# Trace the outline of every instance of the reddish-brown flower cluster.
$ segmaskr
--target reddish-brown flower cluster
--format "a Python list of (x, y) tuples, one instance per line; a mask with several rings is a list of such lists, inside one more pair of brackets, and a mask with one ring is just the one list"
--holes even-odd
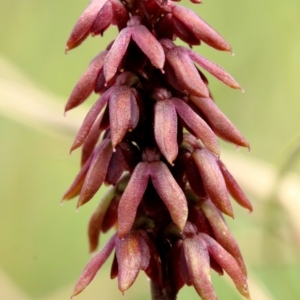
[(210, 277), (210, 267), (220, 274), (227, 272), (242, 295), (249, 299), (246, 277), (246, 269), (238, 246), (222, 217), (222, 213), (233, 217), (229, 194), (241, 205), (251, 211), (251, 205), (235, 180), (219, 158), (218, 137), (237, 145), (250, 148), (247, 141), (219, 109), (212, 99), (207, 80), (202, 70), (207, 71), (231, 88), (240, 89), (236, 81), (220, 67), (189, 49), (177, 45), (173, 42), (178, 38), (190, 45), (198, 45), (203, 42), (218, 50), (231, 51), (230, 46), (221, 36), (192, 11), (167, 0), (93, 0), (78, 20), (67, 43), (66, 51), (76, 47), (89, 35), (102, 35), (109, 25), (117, 25), (119, 32), (117, 38), (93, 60), (76, 85), (65, 107), (65, 112), (83, 103), (93, 91), (101, 95), (87, 114), (72, 146), (71, 151), (82, 146), (81, 170), (63, 198), (67, 200), (79, 195), (78, 207), (89, 201), (104, 183), (113, 186), (99, 204), (89, 223), (90, 252), (96, 251), (100, 235), (116, 225), (117, 231), (87, 265), (73, 290), (73, 296), (79, 293), (89, 284), (108, 257), (115, 250), (110, 278), (118, 277), (119, 288), (123, 293), (133, 284), (140, 270), (144, 270), (152, 283), (153, 299), (175, 299), (179, 290), (184, 284), (193, 285), (202, 299), (210, 300), (217, 299)]

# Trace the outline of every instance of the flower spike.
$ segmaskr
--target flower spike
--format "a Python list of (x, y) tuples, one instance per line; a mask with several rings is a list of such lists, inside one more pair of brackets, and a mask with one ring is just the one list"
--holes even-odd
[[(151, 281), (152, 299), (174, 299), (184, 285), (193, 286), (202, 300), (218, 300), (211, 278), (210, 269), (215, 270), (219, 275), (228, 274), (241, 294), (249, 299), (246, 267), (239, 248), (224, 219), (223, 214), (234, 217), (229, 195), (233, 197), (240, 205), (252, 212), (251, 204), (234, 178), (222, 162), (218, 138), (242, 147), (250, 148), (245, 138), (215, 104), (205, 72), (209, 73), (231, 88), (241, 89), (240, 85), (224, 69), (188, 48), (176, 44), (178, 38), (190, 46), (206, 44), (217, 50), (231, 51), (230, 45), (211, 27), (190, 9), (182, 7), (170, 0), (92, 0), (77, 22), (67, 42), (66, 51), (75, 48), (89, 36), (102, 35), (111, 24), (117, 26), (118, 34), (92, 61), (73, 89), (65, 107), (65, 112), (82, 104), (93, 91), (100, 95), (85, 117), (71, 147), (71, 151), (81, 147), (81, 167), (74, 181), (63, 197), (65, 201), (79, 195), (77, 207), (89, 202), (104, 184), (111, 187), (95, 209), (89, 222), (88, 231), (90, 252), (95, 252), (100, 243), (100, 235), (111, 230), (117, 231), (87, 265), (75, 286), (72, 297), (84, 290), (113, 251), (114, 255), (110, 272), (111, 279), (117, 278), (119, 290), (123, 293), (128, 290), (135, 281), (140, 271), (144, 271)], [(201, 3), (201, 0), (191, 0), (192, 3)]]

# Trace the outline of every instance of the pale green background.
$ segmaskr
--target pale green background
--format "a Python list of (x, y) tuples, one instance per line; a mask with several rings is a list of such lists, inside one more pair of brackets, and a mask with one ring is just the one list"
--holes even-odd
[[(59, 207), (60, 198), (78, 171), (79, 153), (68, 154), (75, 130), (64, 130), (60, 134), (57, 126), (51, 130), (41, 122), (21, 117), (17, 111), (14, 115), (8, 114), (4, 108), (0, 120), (0, 266), (0, 300), (31, 299), (68, 299), (73, 285), (89, 258), (86, 234), (86, 226), (90, 215), (99, 200), (99, 196), (75, 213), (76, 199)], [(222, 147), (240, 156), (260, 159), (279, 167), (299, 141), (300, 125), (300, 93), (299, 89), (300, 71), (300, 0), (277, 1), (269, 0), (242, 1), (238, 0), (204, 0), (202, 5), (193, 5), (204, 19), (221, 33), (232, 46), (235, 56), (215, 51), (204, 45), (195, 49), (230, 72), (245, 89), (245, 93), (229, 89), (216, 80), (209, 76), (211, 89), (219, 106), (247, 138), (251, 145), (250, 155), (246, 150), (236, 151), (233, 146), (222, 143)], [(63, 117), (63, 106), (74, 85), (92, 58), (107, 45), (115, 35), (115, 29), (105, 34), (103, 38), (90, 38), (80, 47), (65, 55), (64, 50), (65, 43), (77, 18), (87, 5), (87, 1), (0, 0), (0, 58), (3, 63), (0, 69), (2, 107), (6, 105), (4, 101), (10, 101), (9, 95), (5, 98), (5, 91), (9, 90), (19, 97), (19, 104), (15, 106), (16, 111), (32, 109), (30, 93), (23, 93), (18, 84), (32, 87), (60, 103), (47, 114), (47, 118), (61, 119), (62, 123), (67, 122)], [(273, 233), (282, 223), (288, 224), (288, 217), (276, 207), (271, 209), (260, 204), (257, 199), (253, 199), (257, 206), (251, 215), (236, 206), (236, 219), (230, 225), (241, 244), (250, 271), (264, 288), (276, 299), (300, 300), (299, 278), (300, 274), (299, 245), (292, 239), (285, 239)], [(149, 299), (147, 280), (142, 277), (123, 298), (117, 287), (117, 281), (109, 281), (109, 265), (106, 265), (87, 292), (77, 299)], [(235, 300), (240, 298), (227, 280), (213, 276), (220, 300)], [(198, 299), (193, 288), (185, 288), (178, 299)], [(271, 229), (264, 237), (265, 243), (261, 244), (256, 238), (266, 228), (266, 222)], [(292, 170), (299, 173), (299, 164), (295, 159)], [(75, 128), (81, 124), (82, 118), (77, 118)], [(70, 112), (66, 118), (74, 118), (76, 113)], [(186, 1), (182, 1), (184, 5), (193, 6)]]

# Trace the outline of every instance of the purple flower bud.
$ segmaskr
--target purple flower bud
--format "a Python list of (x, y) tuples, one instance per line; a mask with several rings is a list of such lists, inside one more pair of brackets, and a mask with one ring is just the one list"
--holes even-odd
[(208, 196), (218, 209), (229, 216), (233, 218), (233, 213), (226, 186), (224, 179), (217, 163), (216, 158), (211, 152), (206, 149), (202, 149), (200, 150), (195, 150), (192, 155), (200, 173), (202, 178), (205, 190)]
[(72, 31), (72, 32), (67, 42), (66, 51), (70, 50), (73, 48), (77, 46), (87, 37), (94, 22), (98, 13), (108, 0), (92, 0), (92, 1), (80, 17)]
[(195, 236), (191, 238), (186, 238), (183, 242), (184, 255), (186, 262), (189, 274), (191, 281), (200, 297), (204, 300), (218, 300), (211, 282), (210, 269), (209, 256), (208, 252), (207, 247), (204, 241), (197, 236)]
[(111, 93), (113, 89), (109, 89), (97, 100), (85, 118), (82, 125), (78, 132), (76, 137), (71, 148), (71, 152), (82, 145), (83, 144), (93, 125), (101, 111), (108, 101)]
[(196, 63), (214, 76), (221, 81), (227, 85), (235, 89), (241, 89), (240, 85), (223, 69), (217, 65), (189, 49), (184, 48), (180, 47), (183, 51), (186, 51), (189, 57)]
[(221, 214), (211, 201), (208, 199), (202, 202), (201, 207), (205, 215), (209, 222), (215, 236), (215, 240), (235, 258), (244, 274), (247, 275), (246, 268), (238, 246), (227, 225)]
[(96, 249), (98, 245), (99, 241), (99, 235), (102, 228), (102, 224), (107, 210), (115, 195), (115, 191), (112, 189), (107, 192), (105, 196), (97, 207), (90, 219), (88, 227), (88, 234), (89, 238), (90, 252), (94, 252)]
[(78, 202), (77, 207), (79, 207), (84, 204), (91, 199), (101, 186), (105, 179), (110, 159), (112, 155), (112, 147), (110, 139), (104, 139), (101, 143), (95, 150), (96, 150), (92, 160), (88, 171), (83, 184)]
[(91, 28), (91, 33), (94, 35), (100, 34), (102, 35), (104, 31), (108, 28), (112, 21), (113, 15), (113, 13), (111, 1), (107, 1), (100, 11), (99, 12)]
[(121, 142), (126, 133), (132, 126), (131, 119), (132, 121), (132, 115), (131, 104), (134, 104), (134, 98), (131, 92), (129, 87), (125, 86), (121, 86), (111, 94), (109, 101), (109, 110), (110, 122), (111, 136), (113, 148), (115, 148), (117, 144)]
[(170, 164), (173, 164), (173, 162), (176, 158), (178, 153), (177, 134), (177, 114), (174, 106), (171, 101), (166, 101), (158, 101), (155, 106), (154, 112), (155, 116), (154, 123), (154, 132), (156, 141), (159, 148), (161, 152), (165, 157)]
[(89, 262), (83, 271), (79, 279), (76, 284), (72, 293), (72, 298), (82, 292), (89, 284), (93, 279), (99, 270), (108, 258), (113, 250), (115, 246), (115, 243), (117, 236), (115, 233), (109, 240), (106, 245), (102, 248), (100, 252), (95, 255), (93, 259)]
[(65, 107), (65, 112), (66, 112), (75, 107), (79, 105), (87, 99), (94, 89), (97, 77), (102, 68), (103, 64), (103, 61), (106, 55), (107, 51), (103, 51), (94, 58), (85, 72), (81, 77), (76, 85), (73, 90)]
[(234, 178), (227, 169), (224, 164), (220, 161), (218, 161), (219, 166), (222, 173), (228, 190), (231, 196), (243, 207), (247, 209), (248, 209), (251, 213), (253, 209), (252, 206), (250, 202)]
[(212, 238), (205, 234), (199, 234), (200, 238), (204, 240), (210, 255), (214, 257), (214, 258), (228, 274), (234, 282), (238, 290), (242, 295), (248, 299), (250, 299), (246, 277), (240, 268), (238, 264), (234, 258)]
[(79, 195), (80, 192), (87, 173), (90, 167), (92, 161), (93, 155), (93, 153), (89, 158), (83, 165), (81, 168), (80, 172), (79, 172), (74, 181), (70, 187), (65, 193), (63, 197), (63, 200), (67, 200), (71, 199), (76, 196)]
[(140, 247), (139, 238), (139, 232), (131, 232), (122, 239), (117, 238), (116, 243), (116, 253), (118, 264), (118, 284), (120, 291), (124, 293), (133, 283), (138, 275), (141, 268), (142, 259), (141, 255), (142, 255)]
[(217, 155), (219, 155), (219, 146), (218, 141), (214, 133), (208, 125), (185, 103), (181, 100), (173, 98), (171, 100), (176, 109), (177, 112), (188, 127), (196, 137), (200, 139), (207, 148), (212, 152)]
[(120, 237), (124, 237), (129, 231), (133, 225), (138, 205), (139, 205), (142, 199), (144, 193), (147, 187), (151, 171), (150, 164), (146, 162), (140, 162), (136, 167), (133, 172), (126, 188), (120, 200), (118, 211), (118, 216), (119, 224), (118, 233)]
[(238, 130), (222, 112), (218, 108), (211, 98), (202, 98), (191, 96), (190, 98), (192, 101), (200, 110), (204, 115), (207, 120), (208, 124), (209, 124), (216, 134), (226, 141), (236, 144), (237, 146), (241, 146), (249, 148), (249, 144)]
[(185, 29), (190, 31), (195, 37), (204, 42), (210, 46), (218, 50), (227, 51), (231, 51), (231, 48), (227, 42), (213, 29), (204, 21), (191, 10), (177, 5), (174, 5), (172, 12), (173, 20), (180, 22), (180, 25), (185, 27)]
[(164, 163), (160, 162), (153, 162), (151, 165), (151, 179), (154, 186), (157, 192), (167, 207), (170, 213), (172, 219), (177, 226), (183, 231), (187, 218), (187, 212), (188, 214), (186, 199), (184, 193), (174, 179), (172, 175), (167, 167)]
[[(172, 70), (166, 70), (167, 76), (171, 72), (173, 73), (176, 79), (180, 85), (179, 88), (183, 88), (186, 92), (196, 96), (203, 97), (208, 97), (209, 95), (206, 85), (203, 82), (196, 68), (193, 63), (185, 52), (181, 51), (179, 47), (174, 47), (174, 48), (166, 52), (166, 59)], [(179, 87), (174, 86), (175, 89)]]
[(119, 66), (125, 54), (131, 38), (133, 27), (128, 27), (130, 28), (125, 28), (121, 31), (107, 54), (107, 55), (104, 61), (104, 67), (103, 65), (104, 74), (106, 81), (107, 82), (112, 79), (112, 78), (116, 73)]

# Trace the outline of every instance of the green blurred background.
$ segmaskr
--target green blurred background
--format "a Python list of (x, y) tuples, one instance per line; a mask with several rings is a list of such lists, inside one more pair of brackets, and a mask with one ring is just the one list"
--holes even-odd
[[(69, 150), (72, 140), (86, 110), (96, 97), (92, 97), (83, 107), (63, 117), (63, 107), (73, 87), (91, 59), (113, 39), (116, 33), (115, 29), (110, 30), (101, 38), (90, 38), (80, 47), (65, 55), (64, 50), (65, 43), (76, 20), (89, 1), (0, 0), (0, 11), (0, 171), (1, 206), (0, 217), (0, 300), (39, 299), (69, 299), (73, 286), (89, 258), (86, 233), (88, 218), (101, 197), (97, 195), (93, 201), (75, 212), (76, 200), (59, 206), (61, 196), (72, 181), (79, 167), (79, 154), (75, 152), (70, 157)], [(209, 76), (211, 89), (219, 106), (241, 131), (251, 144), (251, 152), (242, 149), (238, 151), (233, 146), (222, 143), (225, 162), (247, 192), (254, 205), (254, 212), (250, 214), (235, 205), (235, 221), (228, 220), (233, 232), (241, 246), (249, 271), (250, 284), (254, 300), (275, 299), (300, 300), (299, 280), (300, 276), (300, 227), (297, 213), (300, 208), (299, 176), (300, 170), (297, 148), (299, 144), (300, 126), (299, 80), (300, 76), (300, 0), (276, 1), (205, 0), (203, 5), (193, 5), (186, 1), (181, 4), (193, 7), (210, 24), (220, 32), (232, 46), (235, 56), (215, 51), (204, 45), (195, 49), (230, 72), (245, 89), (245, 93), (231, 90)], [(91, 285), (78, 299), (150, 299), (147, 280), (141, 273), (136, 284), (123, 296), (117, 289), (117, 282), (109, 279), (109, 262), (99, 274)], [(228, 278), (213, 275), (213, 280), (221, 300), (240, 300)], [(184, 288), (178, 299), (199, 299), (193, 288)], [(289, 158), (288, 170), (280, 171)]]

